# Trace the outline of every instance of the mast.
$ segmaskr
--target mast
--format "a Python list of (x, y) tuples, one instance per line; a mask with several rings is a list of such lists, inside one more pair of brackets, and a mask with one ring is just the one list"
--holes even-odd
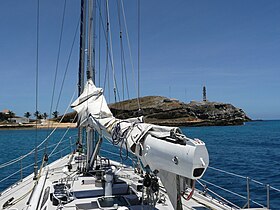
[[(81, 6), (80, 25), (80, 56), (79, 63), (78, 82), (78, 95), (82, 95), (81, 94), (84, 88), (84, 74), (85, 66), (84, 68), (85, 58), (85, 42), (86, 24), (86, 4), (85, 0), (81, 0)], [(79, 126), (78, 133), (78, 140), (80, 144), (81, 145), (82, 145), (83, 135), (83, 129), (80, 127)]]
[[(95, 34), (96, 16), (96, 1), (94, 0), (89, 0), (88, 3), (88, 31), (87, 36), (88, 34), (87, 41), (87, 79), (91, 79), (95, 84), (95, 43), (94, 38), (93, 40)], [(90, 168), (90, 160), (93, 153), (93, 145), (94, 147), (93, 141), (95, 134), (94, 130), (91, 128), (87, 128), (87, 170), (91, 169)]]
[(92, 79), (95, 84), (95, 44), (94, 39), (93, 39), (95, 35), (96, 15), (96, 4), (95, 0), (89, 0), (88, 3), (88, 38), (87, 36), (88, 41), (87, 46), (87, 79)]

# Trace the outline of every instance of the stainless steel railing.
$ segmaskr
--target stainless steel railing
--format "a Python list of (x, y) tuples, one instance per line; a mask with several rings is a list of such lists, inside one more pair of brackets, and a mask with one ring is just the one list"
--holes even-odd
[[(236, 196), (246, 201), (245, 206), (244, 204), (243, 208), (249, 208), (251, 207), (251, 203), (263, 208), (265, 207), (270, 210), (270, 198), (271, 190), (275, 191), (277, 194), (278, 192), (280, 197), (280, 190), (268, 184), (263, 183), (254, 179), (230, 172), (225, 171), (214, 167), (209, 166), (208, 168), (215, 171), (236, 177), (242, 179), (246, 182), (246, 195), (242, 195), (238, 193), (228, 189), (226, 189), (220, 186), (208, 181), (201, 179), (198, 182), (201, 186), (205, 188), (207, 186), (212, 186), (232, 195)], [(263, 204), (252, 199), (251, 186), (252, 184), (256, 184), (262, 187), (266, 190), (266, 202), (267, 203)], [(220, 199), (227, 203), (229, 202), (223, 198), (220, 198), (214, 191), (207, 189), (207, 191), (209, 191)], [(236, 208), (236, 204), (229, 203), (230, 204), (234, 207)]]
[[(15, 183), (17, 183), (23, 180), (24, 172), (25, 171), (30, 168), (35, 164), (33, 163), (29, 164), (26, 166), (24, 166), (23, 161), (27, 158), (33, 155), (35, 150), (34, 149), (24, 155), (21, 156), (7, 162), (1, 164), (0, 166), (0, 170), (7, 170), (5, 169), (11, 167), (18, 168), (11, 165), (14, 165), (19, 164), (19, 169), (5, 177), (0, 180), (0, 184), (9, 179), (19, 174), (19, 180)], [(60, 142), (47, 146), (49, 147), (44, 147), (39, 149), (38, 151), (39, 153), (46, 149), (46, 148), (49, 149), (53, 148), (52, 152), (50, 154), (49, 158), (56, 155), (60, 154), (61, 157), (63, 153), (64, 152), (68, 150), (71, 152), (73, 151), (73, 145), (76, 143), (71, 140), (77, 136), (78, 135), (71, 136), (67, 138), (65, 138), (66, 134), (67, 133), (69, 129), (67, 129), (63, 136), (59, 141)], [(63, 148), (58, 151), (55, 150), (57, 150), (59, 145), (64, 145), (68, 140), (69, 142), (68, 146), (64, 146)]]

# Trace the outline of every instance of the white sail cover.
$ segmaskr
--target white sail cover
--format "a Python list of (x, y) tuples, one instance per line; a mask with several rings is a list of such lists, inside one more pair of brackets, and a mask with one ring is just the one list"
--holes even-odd
[(111, 112), (104, 97), (102, 88), (98, 88), (93, 84), (92, 80), (88, 80), (84, 88), (84, 91), (72, 105), (72, 108), (78, 112), (79, 119), (78, 122), (79, 126), (90, 127), (95, 129), (102, 135), (109, 140), (113, 141), (114, 143), (118, 142), (120, 146), (126, 145), (129, 151), (138, 157), (139, 157), (144, 166), (152, 171), (157, 170), (162, 181), (171, 197), (173, 208), (176, 204), (176, 196), (172, 195), (176, 190), (176, 186), (169, 182), (169, 178), (173, 176), (172, 181), (173, 183), (175, 174), (192, 179), (197, 179), (201, 178), (209, 164), (209, 159), (207, 150), (204, 143), (197, 139), (193, 140), (188, 138), (182, 134), (179, 128), (173, 127), (160, 126), (144, 123), (142, 118), (132, 118), (124, 120), (116, 119)]

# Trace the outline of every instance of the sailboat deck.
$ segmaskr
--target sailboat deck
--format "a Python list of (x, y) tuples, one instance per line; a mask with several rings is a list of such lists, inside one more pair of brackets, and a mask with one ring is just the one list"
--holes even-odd
[[(50, 164), (42, 169), (40, 178), (35, 188), (35, 180), (33, 180), (34, 175), (32, 174), (21, 181), (2, 192), (0, 199), (0, 205), (2, 209), (16, 209), (20, 210), (27, 209), (42, 209), (47, 210), (58, 209), (58, 206), (53, 204), (51, 197), (54, 192), (54, 188), (53, 185), (57, 183), (65, 183), (69, 188), (70, 193), (71, 191), (72, 200), (66, 203), (60, 205), (60, 209), (76, 209), (74, 210), (82, 209), (86, 210), (95, 209), (112, 209), (110, 208), (101, 208), (98, 203), (98, 199), (104, 197), (104, 187), (94, 176), (79, 174), (77, 168), (79, 163), (73, 161), (73, 156), (68, 155)], [(133, 168), (121, 165), (121, 163), (113, 162), (114, 167), (117, 167), (118, 171), (117, 179), (112, 189), (112, 192), (114, 196), (120, 195), (130, 202), (129, 208), (133, 210), (152, 208), (139, 203), (139, 199), (142, 195), (141, 188), (141, 176), (135, 174)], [(204, 195), (197, 191), (196, 190), (193, 196), (189, 201), (182, 199), (183, 208), (186, 209), (200, 210), (205, 209), (213, 209), (220, 210), (231, 209), (230, 207)], [(161, 190), (160, 191), (161, 202), (157, 202), (155, 209), (163, 209), (161, 210), (173, 209), (170, 201), (165, 191)], [(6, 208), (3, 206), (10, 198), (14, 198)], [(73, 168), (69, 171), (67, 168), (70, 160)], [(39, 196), (39, 202), (33, 202), (34, 197)], [(119, 207), (114, 206), (114, 210)]]

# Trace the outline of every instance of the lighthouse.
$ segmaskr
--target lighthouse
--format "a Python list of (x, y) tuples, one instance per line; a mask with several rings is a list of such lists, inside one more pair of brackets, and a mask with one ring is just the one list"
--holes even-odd
[(203, 101), (206, 102), (207, 101), (206, 92), (206, 88), (207, 87), (203, 86)]

